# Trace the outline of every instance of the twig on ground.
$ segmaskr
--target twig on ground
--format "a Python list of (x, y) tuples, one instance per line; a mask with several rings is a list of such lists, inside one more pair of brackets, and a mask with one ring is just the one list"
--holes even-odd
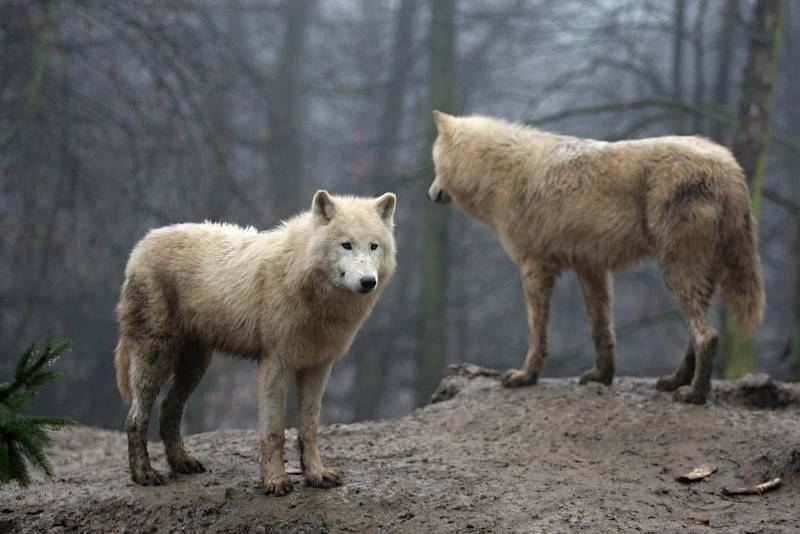
[(777, 477), (762, 483), (752, 486), (747, 486), (730, 488), (726, 487), (722, 487), (722, 493), (727, 496), (742, 495), (759, 495), (777, 488), (782, 485), (782, 478)]
[(501, 374), (500, 370), (484, 367), (470, 363), (464, 362), (449, 365), (448, 368), (457, 375), (462, 376), (474, 377), (478, 376), (497, 377)]

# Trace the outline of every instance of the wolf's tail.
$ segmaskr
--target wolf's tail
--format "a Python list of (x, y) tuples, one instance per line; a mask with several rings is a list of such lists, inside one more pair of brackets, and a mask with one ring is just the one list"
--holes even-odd
[(115, 350), (115, 361), (117, 385), (121, 395), (125, 401), (130, 402), (132, 398), (130, 384), (130, 352), (125, 342), (124, 337), (121, 336), (119, 341)]
[(740, 329), (746, 333), (750, 332), (760, 324), (763, 318), (765, 303), (764, 285), (761, 264), (757, 246), (757, 229), (755, 221), (750, 211), (749, 195), (744, 199), (738, 199), (737, 206), (731, 208), (722, 252), (723, 274), (721, 286), (724, 298)]

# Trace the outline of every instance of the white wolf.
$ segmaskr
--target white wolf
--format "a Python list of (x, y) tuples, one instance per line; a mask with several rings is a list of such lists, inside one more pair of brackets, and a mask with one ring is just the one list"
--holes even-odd
[(135, 482), (146, 485), (161, 484), (164, 479), (150, 466), (146, 438), (150, 409), (160, 386), (172, 377), (172, 386), (161, 404), (159, 428), (171, 469), (184, 473), (203, 472), (203, 466), (186, 451), (179, 431), (185, 403), (205, 373), (213, 350), (258, 361), (262, 484), (267, 494), (283, 495), (293, 489), (282, 464), (288, 380), (296, 375), (298, 399), (298, 439), (305, 482), (318, 488), (340, 485), (339, 474), (323, 466), (316, 446), (321, 400), (332, 363), (345, 352), (395, 269), (393, 225), (396, 197), (390, 192), (376, 199), (332, 196), (321, 190), (314, 195), (311, 210), (298, 215), (267, 233), (221, 224), (181, 224), (153, 230), (134, 248), (128, 261), (118, 309), (120, 336), (116, 351), (117, 382), (123, 397), (132, 403), (126, 420), (131, 476)]
[(611, 318), (611, 273), (653, 256), (661, 268), (668, 289), (691, 333), (687, 351), (680, 369), (656, 382), (659, 389), (673, 392), (677, 401), (704, 403), (709, 392), (712, 366), (718, 339), (708, 317), (715, 291), (720, 285), (742, 331), (750, 331), (761, 322), (765, 302), (755, 223), (750, 210), (750, 196), (742, 170), (727, 149), (700, 137), (666, 137), (609, 143), (554, 134), (484, 116), (460, 117), (434, 112), (439, 134), (432, 150), (437, 175), (428, 192), (432, 201), (446, 203), (452, 198), (462, 209), (491, 227), (520, 269), (528, 307), (529, 349), (521, 369), (508, 371), (503, 377), (504, 385), (514, 387), (536, 383), (547, 352), (547, 321), (555, 281), (562, 269), (574, 269), (583, 290), (597, 356), (596, 365), (581, 376), (581, 382), (596, 381), (611, 385), (615, 371), (616, 347)]

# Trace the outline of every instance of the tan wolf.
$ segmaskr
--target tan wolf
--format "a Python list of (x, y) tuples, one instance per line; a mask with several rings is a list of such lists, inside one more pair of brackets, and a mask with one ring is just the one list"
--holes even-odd
[(283, 456), (286, 398), (289, 378), (297, 377), (298, 440), (304, 477), (308, 485), (325, 488), (340, 485), (340, 475), (322, 465), (317, 445), (321, 401), (331, 366), (347, 349), (395, 269), (393, 225), (396, 197), (390, 192), (376, 199), (334, 196), (319, 190), (314, 196), (311, 209), (264, 233), (225, 224), (180, 224), (153, 230), (135, 246), (129, 258), (117, 311), (120, 331), (115, 360), (119, 391), (131, 403), (125, 425), (128, 437), (130, 470), (133, 481), (145, 485), (162, 484), (162, 476), (152, 468), (148, 457), (146, 436), (150, 410), (161, 385), (171, 378), (171, 388), (161, 404), (159, 430), (170, 466), (176, 473), (199, 473), (205, 469), (184, 447), (180, 431), (185, 404), (207, 369), (213, 350), (258, 362), (258, 398), (261, 439), (260, 476), (266, 494), (284, 495), (293, 489), (284, 469)]
[(457, 117), (433, 111), (439, 134), (432, 149), (436, 175), (428, 193), (433, 202), (446, 203), (452, 199), (466, 212), (494, 229), (508, 254), (520, 268), (528, 310), (529, 348), (522, 369), (507, 371), (501, 378), (508, 388), (536, 383), (546, 355), (548, 311), (556, 279), (563, 268), (574, 269), (582, 287), (596, 352), (596, 366), (582, 374), (579, 382), (595, 381), (611, 385), (615, 371), (616, 351), (611, 316), (611, 273), (653, 256), (658, 262), (670, 294), (687, 325), (691, 339), (679, 370), (656, 381), (658, 390), (674, 391), (676, 400), (702, 404), (707, 398), (718, 337), (707, 316), (718, 284), (743, 331), (750, 331), (761, 322), (765, 301), (755, 223), (750, 211), (749, 192), (741, 169), (728, 150), (704, 138), (675, 136), (616, 142), (606, 142), (558, 135), (484, 116)]

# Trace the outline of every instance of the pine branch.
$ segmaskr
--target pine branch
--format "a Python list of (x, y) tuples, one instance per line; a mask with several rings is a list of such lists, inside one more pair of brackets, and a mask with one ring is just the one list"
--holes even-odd
[(70, 346), (69, 341), (57, 342), (47, 341), (41, 351), (37, 350), (36, 345), (32, 343), (22, 355), (15, 369), (13, 382), (0, 384), (0, 483), (16, 480), (20, 485), (28, 485), (31, 479), (28, 470), (28, 464), (40, 469), (48, 476), (52, 476), (52, 467), (44, 450), (53, 442), (49, 432), (74, 423), (71, 419), (57, 416), (30, 416), (22, 414), (43, 385), (59, 378), (60, 374), (50, 368), (56, 361)]

